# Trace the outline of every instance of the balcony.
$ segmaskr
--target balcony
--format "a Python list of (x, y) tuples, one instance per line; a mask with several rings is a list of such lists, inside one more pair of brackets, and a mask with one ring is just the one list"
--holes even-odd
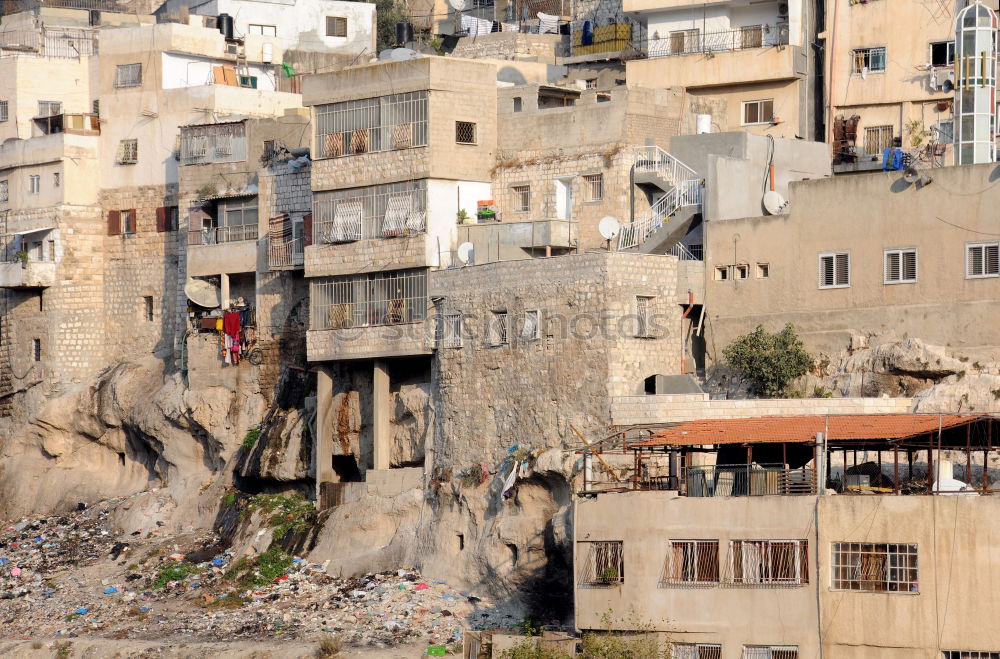
[(649, 40), (644, 51), (647, 58), (651, 59), (663, 57), (704, 53), (710, 54), (784, 46), (789, 44), (789, 27), (787, 23), (779, 23), (775, 25), (756, 25), (721, 31), (701, 33), (697, 31), (686, 31), (674, 32), (667, 38)]
[(292, 238), (280, 238), (268, 237), (268, 266), (270, 270), (302, 269), (304, 262), (304, 250), (305, 244), (304, 237), (300, 236)]
[(189, 231), (188, 236), (187, 265), (188, 273), (191, 277), (235, 273), (255, 272), (256, 268), (258, 227), (254, 224), (209, 228), (198, 231)]
[(0, 263), (0, 288), (28, 289), (33, 288), (46, 288), (55, 284), (56, 262), (43, 262), (29, 261), (27, 262)]
[[(785, 495), (807, 495), (816, 494), (815, 471), (805, 467), (794, 469), (788, 468), (781, 465), (740, 465), (691, 466), (687, 468), (684, 481), (680, 484), (682, 493), (690, 497), (717, 497), (740, 496)], [(666, 480), (662, 477), (648, 481), (649, 489), (663, 489), (656, 487)]]
[[(487, 222), (475, 224), (460, 225), (458, 243), (468, 242), (473, 244), (474, 263), (480, 264), (506, 260), (529, 258), (535, 254), (535, 250), (546, 250), (550, 253), (575, 247), (578, 236), (578, 221), (572, 220), (549, 219), (545, 220), (514, 222)], [(456, 259), (452, 259), (453, 264), (458, 263)]]

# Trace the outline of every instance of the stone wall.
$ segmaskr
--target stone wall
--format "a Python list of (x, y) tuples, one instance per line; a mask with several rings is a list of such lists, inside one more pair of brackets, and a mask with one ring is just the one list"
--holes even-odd
[(390, 238), (375, 238), (340, 244), (315, 244), (305, 249), (305, 271), (307, 277), (331, 276), (423, 267), (427, 267), (427, 236), (423, 232), (415, 235)]
[(460, 39), (451, 54), (451, 56), (474, 59), (521, 60), (533, 58), (546, 58), (551, 62), (555, 57), (568, 55), (565, 36), (550, 34), (537, 34), (506, 32), (500, 32), (472, 37), (464, 37)]

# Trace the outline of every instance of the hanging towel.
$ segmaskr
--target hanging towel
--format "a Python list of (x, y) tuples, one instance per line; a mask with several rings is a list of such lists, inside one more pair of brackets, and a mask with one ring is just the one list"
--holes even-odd
[(518, 466), (516, 463), (511, 470), (511, 471), (503, 486), (502, 495), (504, 499), (509, 498), (511, 494), (518, 472)]
[(223, 319), (224, 330), (227, 336), (235, 338), (238, 338), (240, 330), (240, 314), (237, 312), (226, 312)]

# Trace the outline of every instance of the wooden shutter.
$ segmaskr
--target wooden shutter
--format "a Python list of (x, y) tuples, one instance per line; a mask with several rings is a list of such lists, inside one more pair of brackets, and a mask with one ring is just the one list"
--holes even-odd
[(312, 245), (312, 214), (306, 214), (303, 219), (303, 225), (304, 245), (308, 246)]
[(119, 211), (109, 211), (107, 216), (108, 224), (108, 235), (119, 235), (121, 232), (121, 220)]
[(124, 229), (131, 229), (130, 233), (137, 233), (137, 226), (138, 222), (137, 213), (136, 209), (132, 208), (134, 209), (129, 209), (129, 216), (131, 219), (132, 227), (124, 227)]
[(156, 210), (156, 232), (164, 232), (169, 231), (167, 207), (158, 207)]

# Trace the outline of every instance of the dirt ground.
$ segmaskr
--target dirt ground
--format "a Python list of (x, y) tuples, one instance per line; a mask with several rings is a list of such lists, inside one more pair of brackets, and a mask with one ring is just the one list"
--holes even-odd
[[(276, 642), (272, 641), (242, 641), (231, 643), (195, 643), (97, 639), (65, 639), (67, 640), (0, 641), (0, 656), (17, 659), (50, 659), (65, 648), (69, 653), (62, 656), (78, 659), (204, 659), (219, 657), (238, 659), (302, 659), (320, 656), (318, 652), (319, 644), (299, 641)], [(337, 657), (344, 659), (364, 658), (369, 659), (413, 659), (426, 656), (427, 645), (422, 643), (383, 649), (367, 647), (361, 648), (345, 648)]]

